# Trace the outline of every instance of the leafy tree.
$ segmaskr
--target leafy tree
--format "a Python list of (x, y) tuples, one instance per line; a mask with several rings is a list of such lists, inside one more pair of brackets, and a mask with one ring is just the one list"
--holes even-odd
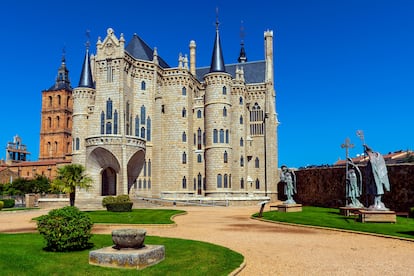
[(76, 188), (83, 188), (87, 189), (92, 186), (92, 180), (89, 176), (85, 175), (85, 169), (82, 165), (78, 164), (68, 164), (57, 169), (57, 176), (52, 182), (52, 187), (65, 193), (69, 193), (70, 199), (70, 206), (75, 206), (75, 198)]
[(31, 180), (32, 185), (31, 186), (31, 192), (34, 193), (45, 193), (50, 191), (51, 189), (50, 179), (43, 175), (38, 175), (34, 178), (36, 179)]
[(27, 193), (31, 193), (31, 181), (20, 177), (14, 180), (9, 188), (9, 194), (12, 195), (23, 195)]

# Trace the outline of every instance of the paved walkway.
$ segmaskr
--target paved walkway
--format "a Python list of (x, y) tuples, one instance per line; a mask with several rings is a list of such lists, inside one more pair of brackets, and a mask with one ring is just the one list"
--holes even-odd
[[(251, 214), (259, 211), (258, 205), (253, 207), (174, 207), (185, 210), (189, 213), (174, 218), (177, 225), (173, 227), (141, 227), (147, 229), (147, 235), (170, 237), (176, 237), (210, 242), (228, 247), (244, 255), (246, 266), (238, 275), (377, 275), (414, 275), (414, 262), (412, 258), (414, 250), (414, 242), (350, 233), (270, 223), (251, 219)], [(0, 232), (36, 232), (36, 225), (30, 218), (47, 213), (47, 209), (22, 212), (0, 212)], [(116, 227), (102, 226), (94, 226), (93, 233), (110, 233)]]

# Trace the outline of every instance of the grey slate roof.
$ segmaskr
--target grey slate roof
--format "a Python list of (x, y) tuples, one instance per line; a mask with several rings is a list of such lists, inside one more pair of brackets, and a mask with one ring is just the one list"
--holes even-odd
[(216, 34), (214, 44), (212, 58), (210, 68), (210, 72), (224, 72), (226, 71), (223, 54), (222, 51), (220, 38), (219, 34), (218, 25), (216, 29)]
[(78, 87), (82, 87), (95, 88), (95, 84), (94, 84), (92, 76), (92, 72), (90, 64), (90, 60), (89, 51), (87, 48), (86, 52), (82, 68), (82, 70), (79, 82)]
[[(125, 49), (131, 56), (137, 59), (149, 61), (153, 61), (153, 54), (154, 50), (149, 47), (137, 34), (134, 34), (131, 40), (128, 44)], [(163, 68), (170, 68), (170, 67), (159, 55), (158, 57), (159, 65)]]
[[(265, 82), (265, 74), (266, 64), (264, 60), (262, 61), (257, 61), (241, 63), (231, 64), (225, 65), (226, 72), (232, 75), (234, 79), (236, 74), (235, 74), (237, 66), (239, 67), (243, 67), (244, 73), (245, 82), (248, 84), (255, 83), (261, 83)], [(201, 67), (196, 69), (196, 76), (199, 81), (202, 82), (204, 81), (204, 76), (210, 72), (210, 67)]]

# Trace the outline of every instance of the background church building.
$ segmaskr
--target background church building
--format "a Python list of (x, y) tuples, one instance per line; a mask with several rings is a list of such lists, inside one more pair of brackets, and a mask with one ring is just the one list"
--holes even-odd
[(98, 38), (95, 55), (91, 55), (87, 46), (79, 84), (76, 88), (71, 87), (64, 57), (54, 86), (42, 92), (42, 119), (39, 160), (58, 159), (85, 165), (87, 174), (95, 180), (92, 189), (77, 191), (77, 206), (100, 201), (104, 196), (126, 194), (132, 197), (143, 197), (176, 200), (225, 201), (231, 204), (249, 204), (267, 199), (277, 200), (278, 165), (277, 138), (278, 121), (275, 106), (273, 50), (273, 31), (264, 31), (264, 61), (248, 61), (242, 41), (238, 62), (225, 65), (217, 23), (210, 67), (196, 67), (197, 46), (194, 40), (189, 42), (189, 56), (178, 54), (178, 66), (172, 67), (158, 55), (156, 48), (152, 49), (135, 33), (127, 45), (123, 34), (117, 36), (113, 29), (109, 28), (104, 39)]

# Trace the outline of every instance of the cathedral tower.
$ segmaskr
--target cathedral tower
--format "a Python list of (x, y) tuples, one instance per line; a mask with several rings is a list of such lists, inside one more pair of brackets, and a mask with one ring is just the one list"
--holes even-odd
[(72, 125), (72, 109), (73, 105), (72, 98), (72, 89), (69, 78), (69, 72), (66, 66), (65, 57), (63, 54), (61, 65), (58, 70), (58, 74), (54, 85), (46, 90), (42, 91), (41, 129), (40, 132), (40, 141), (39, 160), (63, 159), (70, 160), (72, 139), (71, 131)]

